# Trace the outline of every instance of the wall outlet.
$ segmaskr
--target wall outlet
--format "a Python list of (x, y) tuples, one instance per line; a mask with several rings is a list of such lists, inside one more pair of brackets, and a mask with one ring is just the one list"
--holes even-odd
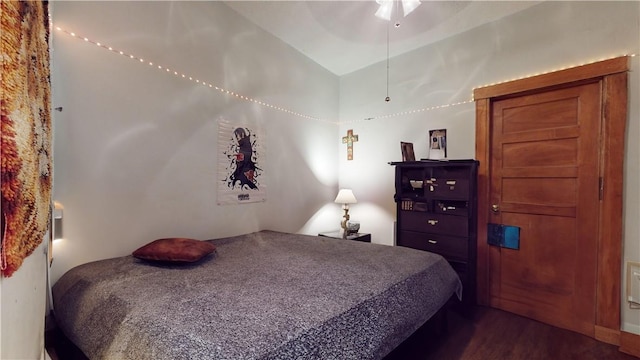
[(627, 300), (631, 308), (640, 308), (640, 263), (634, 262), (627, 262)]

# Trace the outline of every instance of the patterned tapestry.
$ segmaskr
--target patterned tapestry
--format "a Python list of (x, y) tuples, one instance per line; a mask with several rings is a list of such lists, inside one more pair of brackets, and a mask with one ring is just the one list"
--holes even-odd
[(263, 170), (260, 165), (264, 160), (264, 152), (263, 137), (258, 128), (253, 126), (247, 126), (240, 124), (234, 124), (225, 120), (219, 120), (218, 145), (219, 149), (218, 158), (218, 171), (219, 175), (218, 188), (218, 205), (260, 202), (266, 200), (266, 187), (263, 180)]
[(9, 277), (20, 267), (24, 259), (38, 247), (47, 231), (50, 217), (50, 197), (52, 177), (51, 150), (51, 124), (50, 103), (48, 3), (39, 1), (2, 1), (0, 6), (1, 36), (2, 90), (0, 101), (1, 133), (1, 211), (2, 228), (1, 268), (3, 276)]

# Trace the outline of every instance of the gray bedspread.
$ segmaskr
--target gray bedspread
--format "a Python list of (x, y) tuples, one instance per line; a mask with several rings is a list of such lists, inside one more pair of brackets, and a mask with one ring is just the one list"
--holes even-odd
[(217, 246), (216, 254), (196, 264), (183, 266), (153, 264), (128, 256), (84, 264), (68, 271), (53, 287), (55, 317), (61, 329), (90, 359), (381, 359), (422, 325), (455, 293), (460, 293), (461, 285), (456, 273), (441, 256), (418, 250), (321, 237), (262, 231), (257, 233), (209, 241)]

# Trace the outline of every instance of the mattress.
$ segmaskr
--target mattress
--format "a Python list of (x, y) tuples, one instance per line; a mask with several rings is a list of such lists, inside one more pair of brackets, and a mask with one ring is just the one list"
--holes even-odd
[(66, 336), (90, 359), (381, 359), (429, 319), (455, 294), (461, 295), (461, 281), (448, 263), (439, 255), (413, 249), (322, 237), (267, 231), (209, 241), (218, 248), (213, 255), (195, 264), (179, 265), (153, 263), (127, 256), (88, 263), (71, 269), (57, 281), (52, 290), (57, 324)]

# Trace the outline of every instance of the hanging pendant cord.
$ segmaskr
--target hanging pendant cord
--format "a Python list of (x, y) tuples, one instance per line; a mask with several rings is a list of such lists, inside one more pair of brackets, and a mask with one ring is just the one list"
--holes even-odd
[(391, 21), (390, 23), (389, 21), (387, 28), (387, 56), (386, 73), (387, 77), (386, 82), (386, 96), (385, 101), (388, 102), (390, 101), (389, 92), (389, 44), (389, 40), (390, 34), (389, 36), (390, 31), (389, 30)]

